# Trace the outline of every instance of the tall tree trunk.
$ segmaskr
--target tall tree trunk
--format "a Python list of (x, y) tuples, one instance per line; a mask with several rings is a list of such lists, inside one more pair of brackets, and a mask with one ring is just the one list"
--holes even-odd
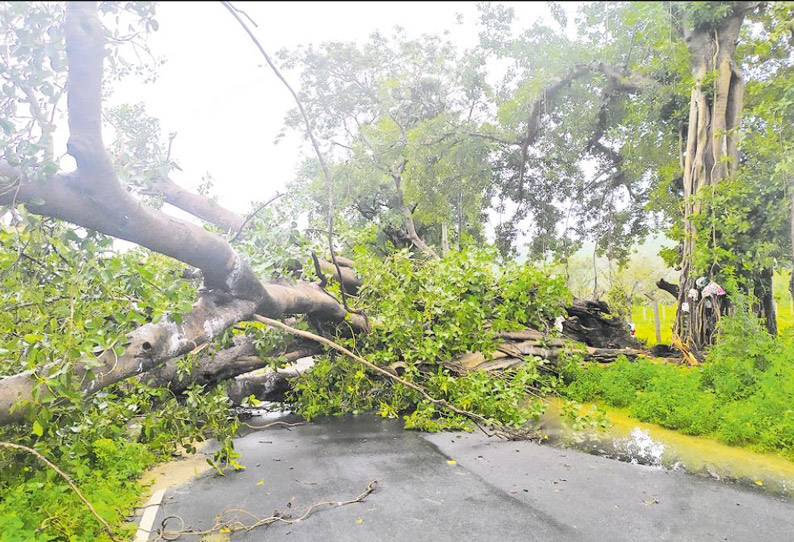
[(697, 233), (695, 224), (698, 216), (714, 210), (702, 208), (702, 196), (735, 172), (738, 165), (737, 133), (743, 105), (744, 83), (740, 66), (735, 61), (736, 47), (745, 11), (751, 6), (745, 2), (739, 2), (731, 14), (714, 27), (700, 27), (683, 31), (691, 57), (691, 66), (694, 83), (691, 93), (689, 119), (684, 160), (683, 182), (684, 194), (683, 211), (684, 235), (677, 312), (673, 333), (683, 346), (698, 355), (713, 342), (715, 327), (721, 304), (702, 297), (695, 283), (698, 275), (710, 274), (712, 270), (694, 268), (694, 258), (697, 251), (696, 241)]
[(794, 298), (794, 175), (789, 181), (790, 214), (790, 237), (792, 252), (792, 272), (789, 284), (789, 290), (793, 300)]
[(448, 226), (446, 222), (441, 223), (441, 233), (442, 255), (443, 257), (447, 257), (449, 255), (450, 249), (448, 235)]
[(777, 336), (777, 328), (776, 311), (773, 288), (773, 268), (764, 268), (761, 272), (754, 280), (754, 294), (758, 301), (758, 316), (764, 320), (767, 331), (773, 336)]
[(438, 259), (438, 255), (435, 252), (418, 234), (416, 230), (411, 211), (405, 202), (402, 187), (402, 180), (401, 175), (406, 163), (403, 163), (396, 174), (392, 175), (395, 185), (397, 196), (397, 201), (399, 209), (404, 218), (407, 236), (414, 246), (427, 256), (433, 259)]

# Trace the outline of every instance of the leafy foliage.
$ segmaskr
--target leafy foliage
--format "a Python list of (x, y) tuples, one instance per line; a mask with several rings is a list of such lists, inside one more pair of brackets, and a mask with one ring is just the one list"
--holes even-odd
[[(22, 208), (11, 210), (10, 225), (0, 228), (0, 280), (3, 286), (0, 301), (5, 309), (0, 315), (0, 377), (33, 368), (44, 387), (34, 398), (26, 423), (0, 428), (0, 438), (33, 446), (73, 477), (89, 498), (100, 504), (99, 513), (112, 524), (121, 525), (124, 511), (136, 503), (141, 491), (136, 481), (142, 470), (158, 458), (166, 458), (178, 449), (191, 449), (209, 431), (224, 443), (215, 463), (234, 465), (235, 453), (230, 440), (236, 430), (222, 389), (214, 391), (194, 386), (180, 399), (166, 389), (153, 389), (131, 380), (103, 390), (86, 401), (69, 368), (76, 363), (89, 365), (105, 349), (123, 351), (125, 334), (143, 323), (177, 317), (191, 308), (196, 288), (181, 278), (184, 265), (142, 250), (115, 251), (111, 238), (31, 215)], [(0, 540), (106, 540), (103, 528), (84, 514), (83, 506), (62, 481), (31, 458), (3, 450), (0, 454), (0, 491), (5, 495), (0, 505)]]
[[(462, 53), (443, 37), (374, 34), (363, 44), (331, 43), (280, 53), (286, 67), (300, 70), (301, 96), (332, 167), (338, 247), (354, 257), (365, 284), (353, 303), (372, 317), (373, 333), (351, 339), (344, 326), (323, 330), (373, 362), (425, 387), (433, 396), (505, 425), (518, 426), (543, 411), (535, 396), (553, 392), (559, 384), (538, 358), (498, 377), (480, 371), (461, 376), (448, 365), (466, 352), (493, 352), (496, 332), (524, 327), (547, 328), (571, 298), (562, 281), (541, 268), (499, 259), (526, 247), (534, 258), (567, 257), (586, 240), (620, 264), (651, 227), (665, 227), (673, 240), (682, 240), (679, 146), (689, 111), (687, 97), (694, 82), (681, 25), (711, 29), (737, 6), (732, 2), (601, 2), (581, 6), (575, 38), (567, 36), (565, 11), (551, 6), (558, 29), (539, 23), (515, 33), (512, 8), (488, 4), (480, 7), (480, 44)], [(118, 527), (138, 496), (137, 477), (145, 467), (212, 434), (223, 443), (212, 465), (241, 468), (231, 440), (238, 427), (223, 389), (192, 386), (179, 396), (129, 380), (85, 398), (71, 368), (91, 365), (100, 351), (122, 351), (126, 333), (143, 323), (178, 317), (195, 301), (197, 285), (183, 278), (183, 265), (139, 249), (120, 251), (108, 237), (29, 214), (13, 205), (0, 213), (0, 377), (31, 369), (43, 385), (24, 423), (0, 428), (0, 437), (33, 446), (71, 474), (103, 516)], [(794, 456), (793, 387), (794, 336), (766, 336), (738, 297), (734, 316), (723, 321), (723, 339), (701, 369), (622, 360), (608, 368), (568, 366), (565, 394), (579, 401), (600, 400), (671, 428)], [(699, 196), (705, 209), (694, 226), (699, 235), (695, 266), (731, 281), (733, 291), (750, 286), (760, 272), (791, 263), (789, 199), (792, 191), (792, 2), (776, 2), (753, 14), (738, 50), (747, 75), (747, 106), (739, 174)], [(53, 133), (62, 115), (66, 72), (61, 4), (6, 2), (0, 6), (0, 71), (4, 77), (0, 107), (0, 158), (22, 169), (30, 180), (64, 169)], [(258, 212), (238, 246), (262, 280), (316, 279), (309, 252), (326, 246), (322, 231), (329, 212), (325, 183), (314, 160), (304, 162), (287, 204)], [(406, 427), (424, 430), (471, 429), (470, 422), (439, 409), (412, 390), (374, 376), (348, 360), (326, 355), (297, 383), (292, 400), (306, 418), (369, 410), (404, 419)], [(105, 540), (105, 535), (62, 482), (29, 458), (3, 450), (0, 454), (0, 540)], [(175, 169), (156, 119), (146, 116), (144, 105), (122, 105), (104, 113), (112, 128), (111, 151), (119, 177), (138, 197), (149, 197), (152, 182)], [(152, 79), (160, 62), (147, 48), (145, 36), (159, 29), (151, 3), (100, 3), (109, 41), (105, 93), (113, 92), (111, 83), (131, 74)], [(440, 246), (447, 230), (456, 248), (441, 260), (421, 261), (406, 248), (404, 206), (427, 241)], [(627, 311), (646, 279), (627, 270), (610, 277), (610, 297)], [(249, 322), (222, 335), (211, 348), (227, 347), (237, 332), (252, 335), (261, 353), (283, 343), (284, 337)], [(603, 423), (568, 405), (564, 414), (576, 424)], [(303, 129), (294, 111), (286, 119), (287, 128)], [(492, 228), (499, 248), (482, 248)], [(494, 60), (504, 65), (498, 78), (487, 73)], [(179, 362), (184, 373), (193, 369), (190, 356)], [(527, 247), (517, 246), (523, 233), (532, 236)], [(708, 93), (715, 77), (710, 73), (702, 83)], [(213, 181), (209, 177), (199, 191), (208, 193)], [(623, 70), (610, 78), (602, 67)], [(537, 112), (534, 132), (529, 112)], [(488, 226), (488, 213), (500, 216)]]
[[(492, 143), (487, 137), (478, 137), (481, 130), (480, 120), (487, 108), (488, 87), (484, 80), (484, 59), (475, 55), (459, 54), (447, 40), (435, 36), (407, 39), (404, 32), (397, 30), (392, 37), (374, 33), (364, 45), (334, 42), (280, 53), (287, 68), (300, 68), (302, 101), (322, 139), (333, 143), (324, 151), (335, 163), (333, 170), (335, 208), (350, 222), (373, 224), (399, 248), (406, 241), (397, 233), (403, 229), (400, 199), (410, 208), (420, 233), (439, 243), (442, 223), (461, 241), (464, 235), (482, 238), (482, 213), (490, 203), (494, 173), (488, 161)], [(324, 178), (318, 175), (318, 169), (311, 160), (300, 173), (296, 187), (308, 196), (306, 202), (310, 218), (323, 222), (328, 213)], [(302, 129), (302, 120), (294, 110), (286, 119), (287, 128)], [(395, 187), (395, 177), (399, 177), (401, 188)]]
[[(414, 259), (409, 251), (398, 251), (384, 261), (364, 252), (357, 253), (357, 268), (365, 279), (358, 303), (369, 313), (377, 315), (372, 332), (349, 342), (349, 346), (377, 365), (395, 370), (409, 381), (422, 384), (433, 396), (506, 425), (518, 426), (542, 411), (541, 403), (530, 400), (530, 393), (550, 390), (555, 381), (542, 371), (541, 360), (531, 360), (518, 370), (500, 377), (481, 371), (459, 377), (445, 365), (468, 352), (492, 352), (496, 347), (495, 332), (532, 326), (546, 328), (570, 300), (563, 281), (529, 265), (495, 265), (493, 251), (473, 249), (463, 252), (452, 252), (448, 258), (427, 261)], [(374, 378), (362, 368), (345, 360), (324, 358), (318, 361), (309, 374), (298, 380), (293, 397), (299, 413), (307, 417), (377, 409), (383, 416), (394, 417), (404, 414), (407, 427), (431, 430), (470, 427), (468, 421), (438, 409), (402, 385)]]

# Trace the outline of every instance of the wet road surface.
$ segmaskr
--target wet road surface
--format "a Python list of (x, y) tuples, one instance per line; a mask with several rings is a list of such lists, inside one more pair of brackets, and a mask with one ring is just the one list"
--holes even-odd
[[(639, 465), (633, 465), (579, 452), (526, 442), (503, 442), (477, 434), (424, 434), (402, 430), (402, 422), (367, 415), (312, 423), (290, 429), (273, 428), (239, 437), (234, 444), (246, 469), (221, 477), (211, 470), (184, 484), (168, 489), (154, 527), (158, 527), (165, 516), (180, 516), (186, 529), (209, 529), (223, 510), (242, 509), (263, 518), (291, 503), (289, 513), (296, 518), (315, 502), (349, 500), (362, 493), (370, 481), (378, 480), (378, 489), (362, 502), (340, 507), (323, 507), (296, 524), (277, 523), (248, 532), (214, 535), (205, 541), (450, 541), (669, 541), (794, 541), (794, 502), (706, 478)], [(249, 524), (254, 521), (243, 512), (231, 512), (223, 518), (237, 517)], [(174, 518), (166, 524), (170, 530), (182, 526)], [(198, 540), (198, 536), (184, 536), (181, 540)]]

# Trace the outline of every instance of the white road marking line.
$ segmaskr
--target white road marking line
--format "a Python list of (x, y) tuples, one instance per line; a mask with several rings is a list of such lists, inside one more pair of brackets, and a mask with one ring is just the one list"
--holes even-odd
[(160, 503), (161, 503), (166, 490), (162, 489), (155, 492), (146, 504), (144, 513), (140, 521), (139, 526), (134, 539), (134, 542), (146, 542), (149, 540), (152, 528), (156, 518)]

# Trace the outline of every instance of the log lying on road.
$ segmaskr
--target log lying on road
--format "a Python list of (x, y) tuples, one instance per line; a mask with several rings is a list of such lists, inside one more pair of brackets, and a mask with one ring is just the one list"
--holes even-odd
[(565, 354), (580, 353), (586, 361), (593, 361), (601, 363), (609, 363), (614, 361), (621, 355), (633, 359), (646, 354), (644, 350), (632, 348), (601, 348), (577, 346), (561, 339), (548, 339), (546, 340), (533, 340), (514, 342), (503, 342), (495, 352), (487, 355), (480, 352), (469, 353), (446, 365), (460, 373), (465, 373), (478, 370), (483, 370), (492, 372), (501, 371), (518, 367), (530, 359), (537, 357), (547, 360), (556, 366)]
[(231, 380), (227, 389), (227, 394), (232, 403), (239, 405), (246, 398), (253, 396), (259, 401), (270, 402), (285, 402), (287, 393), (291, 390), (294, 379), (298, 377), (311, 367), (312, 363), (311, 358), (302, 358), (291, 365), (277, 370), (268, 369), (241, 375)]

